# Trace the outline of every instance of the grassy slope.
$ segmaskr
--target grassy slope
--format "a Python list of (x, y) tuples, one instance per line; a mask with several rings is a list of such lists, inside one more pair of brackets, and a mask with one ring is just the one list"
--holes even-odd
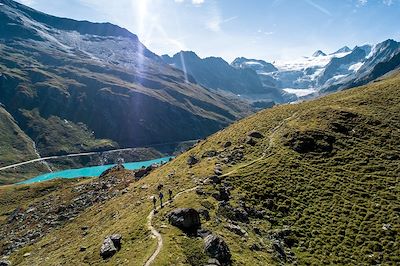
[[(224, 218), (220, 224), (215, 218), (217, 202), (211, 197), (201, 196), (191, 193), (181, 197), (173, 205), (177, 207), (208, 206), (212, 217), (210, 222), (203, 221), (205, 227), (223, 236), (231, 248), (234, 265), (264, 265), (274, 262), (267, 233), (256, 236), (252, 229), (257, 228), (264, 232), (289, 225), (293, 232), (292, 237), (296, 243), (292, 249), (296, 256), (299, 264), (395, 264), (400, 262), (399, 243), (400, 224), (399, 220), (400, 202), (399, 179), (400, 115), (400, 74), (389, 79), (301, 104), (280, 106), (259, 113), (234, 124), (228, 128), (215, 134), (186, 153), (131, 186), (130, 192), (100, 206), (93, 207), (79, 217), (75, 221), (52, 233), (39, 242), (12, 255), (11, 260), (25, 265), (41, 263), (41, 265), (72, 264), (100, 264), (99, 248), (105, 236), (117, 232), (124, 236), (123, 247), (107, 264), (114, 265), (119, 261), (133, 266), (142, 264), (155, 249), (156, 243), (146, 228), (146, 217), (152, 207), (149, 198), (154, 193), (159, 182), (178, 191), (195, 186), (199, 179), (211, 175), (218, 158), (204, 159), (190, 169), (185, 162), (190, 153), (198, 156), (211, 149), (223, 151), (222, 144), (228, 140), (232, 141), (233, 147), (242, 145), (247, 132), (255, 128), (264, 133), (265, 137), (254, 147), (244, 145), (245, 160), (237, 165), (224, 165), (225, 181), (233, 186), (231, 205), (241, 200), (266, 211), (265, 219), (251, 219), (250, 224), (240, 225), (249, 232), (249, 238), (242, 239), (224, 228)], [(173, 207), (166, 207), (154, 220), (155, 226), (161, 230), (165, 244), (154, 265), (186, 264), (196, 255), (202, 258), (200, 241), (188, 238), (167, 224), (164, 214)], [(304, 147), (299, 137), (303, 134), (307, 136), (329, 136), (334, 139), (332, 152), (312, 151), (298, 154), (294, 149)], [(329, 150), (329, 144), (322, 140), (316, 140), (315, 147)], [(82, 238), (81, 225), (90, 225), (90, 234)], [(250, 246), (255, 243), (265, 246), (259, 251), (251, 251)], [(78, 252), (81, 245), (88, 246), (87, 252)], [(166, 177), (172, 170), (177, 172), (171, 179)], [(392, 229), (384, 230), (382, 224), (390, 224)], [(140, 189), (144, 184), (149, 184), (149, 189)], [(24, 252), (31, 252), (31, 256), (23, 257)], [(211, 186), (203, 189), (212, 191)]]
[[(36, 159), (37, 155), (34, 149), (32, 140), (21, 130), (12, 117), (5, 109), (0, 107), (0, 159), (1, 157), (0, 166), (5, 166), (10, 165), (16, 162), (20, 162), (28, 160)], [(0, 172), (0, 184), (8, 184), (16, 182), (28, 174), (36, 174), (45, 169), (42, 165), (38, 164), (39, 165), (20, 167), (17, 171), (13, 169)]]

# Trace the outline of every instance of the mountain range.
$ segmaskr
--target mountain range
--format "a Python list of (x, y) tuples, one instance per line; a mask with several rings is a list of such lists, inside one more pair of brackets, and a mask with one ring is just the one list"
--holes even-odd
[[(42, 13), (10, 0), (0, 0), (0, 97), (1, 109), (16, 128), (15, 136), (23, 136), (31, 151), (33, 142), (38, 153), (43, 156), (56, 155), (88, 151), (104, 150), (120, 147), (131, 147), (203, 138), (251, 112), (251, 107), (246, 103), (218, 93), (202, 86), (192, 79), (187, 79), (183, 72), (164, 63), (161, 57), (151, 52), (138, 40), (137, 36), (122, 28), (108, 23), (94, 23), (55, 17)], [(1, 147), (13, 145), (13, 150), (5, 149), (0, 151), (1, 159), (0, 167), (16, 161), (7, 153), (19, 154), (19, 159), (32, 159), (37, 153), (28, 153), (23, 146), (6, 143), (1, 143)], [(10, 138), (1, 138), (2, 142), (12, 141)]]
[[(352, 49), (345, 46), (330, 54), (319, 50), (312, 55), (291, 61), (270, 63), (263, 60), (238, 57), (231, 64), (218, 57), (201, 58), (191, 51), (182, 51), (172, 56), (159, 56), (147, 49), (134, 34), (118, 26), (107, 23), (95, 23), (51, 16), (10, 0), (0, 0), (0, 109), (2, 116), (1, 131), (4, 137), (0, 146), (0, 167), (42, 156), (60, 155), (90, 151), (101, 151), (123, 147), (133, 147), (201, 139), (258, 110), (280, 104), (365, 84), (399, 68), (400, 44), (392, 39), (375, 45), (356, 46)], [(39, 165), (32, 169), (21, 169), (20, 174), (2, 172), (2, 182), (17, 175), (21, 178), (31, 171), (42, 172), (47, 166)]]

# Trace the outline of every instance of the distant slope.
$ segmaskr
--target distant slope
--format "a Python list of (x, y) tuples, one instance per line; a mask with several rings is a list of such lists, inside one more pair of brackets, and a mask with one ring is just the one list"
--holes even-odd
[[(35, 151), (34, 142), (22, 131), (13, 118), (4, 108), (0, 107), (0, 167), (10, 165), (14, 163), (39, 158)], [(22, 168), (22, 167), (17, 170), (11, 169), (7, 171), (3, 171), (0, 175), (0, 185), (6, 183), (13, 183), (25, 177), (26, 178), (27, 173), (37, 173), (40, 171), (44, 171), (47, 169), (41, 164)]]
[(122, 28), (108, 23), (94, 23), (54, 17), (34, 10), (10, 0), (0, 0), (0, 81), (0, 101), (19, 124), (22, 130), (36, 142), (40, 153), (48, 155), (90, 150), (103, 150), (113, 147), (140, 146), (157, 143), (171, 142), (202, 138), (220, 129), (251, 112), (250, 108), (246, 103), (220, 95), (191, 82), (186, 82), (184, 73), (162, 62), (161, 58), (150, 51), (138, 40), (137, 36)]
[[(122, 250), (106, 262), (112, 265), (121, 262), (142, 265), (156, 249), (156, 240), (150, 237), (145, 218), (152, 209), (151, 196), (158, 192), (157, 187), (163, 183), (165, 193), (170, 187), (175, 193), (198, 186), (196, 192), (187, 193), (156, 214), (152, 222), (163, 238), (164, 245), (155, 261), (155, 265), (179, 265), (207, 261), (201, 238), (189, 237), (167, 222), (166, 214), (175, 208), (192, 207), (210, 214), (210, 220), (201, 215), (202, 227), (222, 237), (229, 247), (233, 265), (264, 265), (268, 264), (329, 265), (395, 265), (400, 263), (399, 235), (400, 193), (398, 186), (400, 154), (400, 73), (386, 79), (305, 103), (278, 106), (244, 119), (213, 135), (176, 159), (129, 186), (128, 192), (119, 194), (114, 192), (119, 186), (111, 186), (109, 190), (116, 198), (83, 210), (74, 220), (63, 222), (37, 242), (11, 254), (10, 260), (21, 265), (35, 265), (46, 259), (46, 263), (53, 265), (62, 263), (99, 265), (104, 263), (99, 255), (99, 249), (105, 236), (119, 232), (123, 238)], [(24, 233), (26, 229), (18, 227), (18, 222), (5, 222), (17, 205), (15, 197), (21, 198), (26, 206), (33, 203), (29, 195), (58, 184), (48, 183), (25, 188), (12, 187), (0, 189), (5, 197), (0, 206), (2, 227), (14, 234)], [(36, 215), (43, 215), (40, 210), (42, 203), (56, 198), (55, 206), (48, 207), (55, 212), (59, 201), (69, 202), (62, 192), (54, 191), (31, 206), (39, 206)], [(131, 175), (121, 171), (91, 182), (106, 182), (107, 178), (123, 181)], [(75, 185), (76, 189), (63, 189), (67, 195), (82, 193), (86, 182)], [(29, 217), (28, 208), (22, 208), (18, 217)], [(200, 162), (188, 166), (189, 156), (195, 156)], [(9, 242), (2, 241), (3, 248), (9, 247)], [(213, 177), (216, 172), (222, 172), (220, 178)], [(27, 220), (34, 227), (36, 220)], [(249, 141), (249, 132), (254, 138)], [(27, 251), (31, 255), (23, 256)], [(82, 229), (85, 224), (89, 229)]]
[(210, 89), (227, 91), (235, 94), (244, 95), (265, 95), (269, 94), (271, 99), (276, 101), (281, 102), (282, 98), (278, 90), (273, 88), (264, 86), (260, 78), (254, 70), (250, 68), (237, 68), (230, 65), (221, 58), (215, 57), (208, 57), (203, 59), (197, 56), (194, 52), (188, 51), (181, 51), (173, 56), (163, 55), (162, 57), (165, 62), (175, 67), (184, 71), (189, 75), (189, 79), (192, 77), (200, 84)]

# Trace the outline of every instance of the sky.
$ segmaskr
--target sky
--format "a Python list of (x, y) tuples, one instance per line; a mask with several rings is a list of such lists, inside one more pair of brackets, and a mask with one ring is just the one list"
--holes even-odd
[(308, 56), (320, 49), (329, 54), (346, 45), (351, 48), (357, 45), (378, 43), (390, 38), (400, 41), (400, 0), (111, 0), (17, 0), (31, 7), (52, 15), (96, 22), (111, 22), (127, 29), (136, 34), (148, 48), (159, 55), (166, 54), (172, 55), (182, 50), (190, 50), (195, 52), (201, 57), (216, 56), (221, 57), (229, 62), (240, 56), (265, 60), (271, 62)]

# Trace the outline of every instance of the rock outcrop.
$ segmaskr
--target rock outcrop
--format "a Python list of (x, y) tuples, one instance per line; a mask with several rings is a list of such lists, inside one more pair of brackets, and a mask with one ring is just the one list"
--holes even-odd
[(100, 255), (104, 260), (109, 258), (113, 256), (117, 252), (121, 249), (121, 244), (122, 236), (119, 234), (114, 234), (110, 236), (107, 236), (104, 240), (100, 250)]
[(204, 240), (205, 248), (206, 253), (209, 257), (217, 259), (220, 264), (223, 265), (230, 265), (231, 257), (230, 249), (223, 239), (216, 235), (212, 234), (207, 236)]
[(199, 214), (195, 209), (189, 208), (180, 208), (174, 210), (167, 215), (170, 224), (179, 228), (184, 231), (188, 233), (192, 233), (196, 232), (197, 229), (201, 227), (200, 215)]

